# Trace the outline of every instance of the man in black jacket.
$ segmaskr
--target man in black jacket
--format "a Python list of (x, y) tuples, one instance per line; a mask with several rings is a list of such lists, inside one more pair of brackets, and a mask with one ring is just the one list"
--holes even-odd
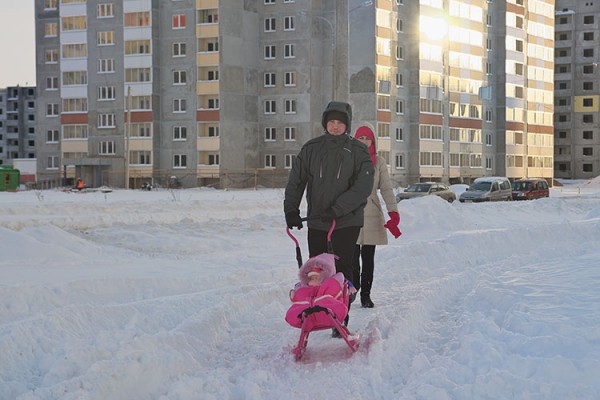
[(334, 101), (328, 104), (322, 116), (322, 125), (325, 130), (324, 134), (306, 142), (293, 162), (285, 192), (284, 209), (287, 226), (291, 229), (296, 226), (300, 230), (303, 226), (299, 208), (305, 189), (307, 202), (308, 247), (310, 258), (327, 251), (327, 234), (334, 218), (336, 226), (331, 238), (334, 252), (337, 257), (336, 266), (337, 272), (342, 272), (348, 281), (354, 283), (352, 259), (357, 239), (364, 220), (364, 207), (373, 187), (374, 168), (370, 155), (366, 146), (348, 134), (351, 130), (352, 110), (350, 104)]

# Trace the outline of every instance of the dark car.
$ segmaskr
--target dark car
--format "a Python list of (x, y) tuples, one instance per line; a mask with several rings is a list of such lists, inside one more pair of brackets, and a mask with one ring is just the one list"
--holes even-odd
[(441, 183), (433, 182), (425, 182), (411, 185), (406, 189), (396, 195), (396, 201), (398, 202), (402, 200), (429, 195), (436, 195), (442, 198), (451, 203), (456, 200), (456, 194), (447, 186)]
[(546, 180), (542, 179), (523, 179), (512, 182), (512, 194), (513, 200), (531, 200), (545, 197), (549, 197), (549, 188)]

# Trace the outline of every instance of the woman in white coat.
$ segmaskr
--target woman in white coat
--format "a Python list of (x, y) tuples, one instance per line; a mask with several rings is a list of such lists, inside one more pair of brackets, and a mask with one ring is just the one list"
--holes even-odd
[[(370, 297), (373, 280), (374, 266), (374, 258), (376, 245), (387, 245), (387, 236), (386, 227), (397, 239), (401, 234), (398, 227), (400, 220), (397, 205), (385, 159), (377, 154), (375, 136), (372, 130), (366, 126), (360, 126), (356, 132), (354, 137), (367, 146), (375, 168), (374, 185), (364, 210), (364, 223), (357, 241), (353, 259), (353, 273), (356, 289), (360, 289), (361, 303), (362, 307), (373, 308), (374, 305)], [(380, 191), (390, 218), (386, 223), (378, 192)], [(362, 274), (361, 271), (361, 261), (362, 263)]]

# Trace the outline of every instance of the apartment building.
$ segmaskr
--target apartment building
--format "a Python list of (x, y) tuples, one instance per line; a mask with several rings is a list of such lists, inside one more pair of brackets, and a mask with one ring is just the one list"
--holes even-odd
[(25, 87), (15, 86), (0, 89), (0, 165), (12, 165), (14, 159), (34, 159), (36, 155), (36, 87)]
[(322, 133), (321, 112), (330, 99), (349, 101), (354, 107), (354, 128), (365, 122), (377, 131), (379, 151), (389, 163), (392, 178), (399, 186), (421, 180), (467, 182), (479, 176), (506, 175), (512, 178), (553, 176), (552, 141), (554, 8), (552, 0), (477, 1), (473, 0), (361, 0), (308, 2), (296, 0), (221, 1), (213, 0), (36, 0), (36, 24), (38, 101), (38, 175), (41, 179), (82, 178), (91, 185), (107, 184), (117, 187), (137, 187), (147, 181), (165, 185), (268, 186), (284, 186), (293, 159), (305, 141)]
[(556, 0), (555, 40), (556, 44), (555, 65), (555, 176), (559, 178), (580, 179), (588, 179), (600, 175), (600, 116), (599, 112), (600, 94), (600, 76), (599, 72), (600, 52), (598, 41), (600, 34), (600, 3), (591, 1)]
[(372, 77), (371, 94), (364, 90), (354, 90), (352, 73), (350, 79), (351, 100), (370, 115), (363, 117), (377, 127), (380, 151), (388, 160), (393, 180), (402, 185), (418, 181), (441, 181), (449, 183), (467, 183), (480, 176), (502, 175), (514, 179), (525, 177), (540, 177), (551, 180), (553, 176), (553, 40), (554, 12), (553, 1), (511, 0), (503, 1), (457, 0), (453, 1), (431, 0), (412, 1), (396, 0), (392, 2), (379, 1), (377, 9), (371, 10), (373, 24), (356, 24), (351, 15), (351, 42), (357, 37), (374, 37), (370, 44), (371, 66), (363, 65), (355, 60), (365, 57), (364, 52), (351, 47), (350, 62), (351, 72)]

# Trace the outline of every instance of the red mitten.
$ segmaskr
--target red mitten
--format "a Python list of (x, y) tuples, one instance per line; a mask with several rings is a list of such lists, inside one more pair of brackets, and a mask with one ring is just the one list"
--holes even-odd
[(388, 213), (390, 217), (390, 218), (384, 226), (384, 227), (388, 229), (392, 235), (396, 238), (400, 237), (402, 234), (399, 229), (398, 226), (400, 222), (400, 217), (398, 213), (393, 211)]

